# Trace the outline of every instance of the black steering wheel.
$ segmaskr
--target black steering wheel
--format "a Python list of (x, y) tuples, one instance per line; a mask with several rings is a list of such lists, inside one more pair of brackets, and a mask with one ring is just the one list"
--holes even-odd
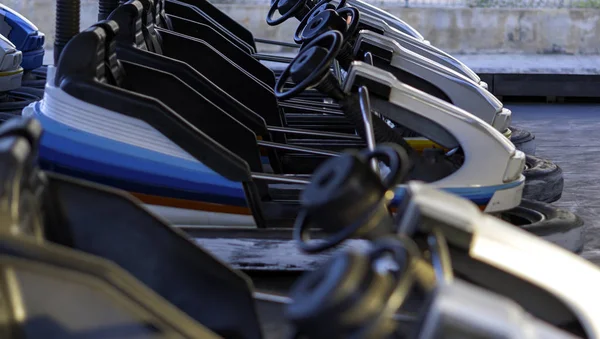
[[(274, 26), (282, 23), (293, 16), (301, 21), (309, 11), (315, 7), (319, 7), (328, 5), (326, 8), (339, 9), (345, 6), (347, 0), (341, 0), (337, 7), (328, 3), (333, 0), (322, 0), (316, 6), (312, 0), (272, 0), (270, 8), (267, 15), (267, 23), (272, 26)], [(273, 19), (274, 12), (278, 10), (281, 15), (280, 19)]]
[[(303, 10), (307, 12), (308, 5), (311, 0), (274, 0), (267, 14), (266, 20), (267, 24), (271, 26), (275, 26), (280, 24), (284, 22), (293, 16), (298, 16), (302, 15)], [(274, 15), (277, 10), (282, 16), (278, 18), (273, 20), (273, 15)]]
[[(277, 98), (281, 100), (290, 98), (295, 96), (311, 86), (317, 85), (324, 75), (328, 73), (332, 62), (342, 46), (342, 35), (337, 31), (330, 31), (318, 37), (302, 48), (298, 54), (294, 59), (281, 74), (275, 85), (274, 91)], [(287, 81), (290, 76), (295, 83), (293, 87), (283, 91)]]
[[(343, 7), (344, 0), (336, 7), (330, 4), (328, 0), (322, 0), (306, 14), (295, 31), (294, 37), (294, 41), (299, 44), (309, 41), (321, 34), (330, 30), (337, 30), (343, 33), (344, 41), (355, 34), (358, 28), (360, 15), (358, 9), (351, 7)], [(348, 18), (352, 19), (348, 23)]]
[[(397, 329), (397, 322), (392, 320), (395, 314), (410, 297), (420, 297), (420, 279), (428, 271), (415, 269), (423, 260), (417, 245), (410, 239), (388, 237), (373, 242), (373, 248), (365, 253), (346, 251), (336, 254), (326, 263), (317, 270), (306, 273), (295, 282), (289, 294), (293, 302), (287, 305), (285, 312), (286, 316), (295, 326), (298, 335), (310, 338), (392, 338)], [(375, 263), (385, 256), (397, 265), (397, 270), (378, 270)]]
[[(409, 159), (405, 151), (396, 145), (379, 145), (372, 151), (366, 150), (356, 154), (345, 154), (329, 160), (314, 172), (310, 183), (302, 194), (302, 203), (303, 207), (298, 214), (294, 227), (293, 235), (298, 248), (307, 253), (317, 253), (336, 246), (355, 235), (359, 235), (367, 237), (393, 232), (392, 220), (388, 210), (388, 206), (391, 199), (387, 193), (406, 178), (409, 168)], [(386, 159), (391, 172), (382, 181), (369, 165), (371, 159)], [(329, 235), (324, 239), (316, 241), (310, 241), (310, 225), (315, 225)]]

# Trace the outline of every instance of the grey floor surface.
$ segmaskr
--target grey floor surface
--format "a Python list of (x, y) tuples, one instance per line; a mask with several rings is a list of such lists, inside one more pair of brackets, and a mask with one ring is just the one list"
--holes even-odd
[(466, 55), (453, 55), (459, 60), (463, 62), (477, 73), (525, 73), (529, 74), (534, 73), (561, 74), (600, 74), (600, 58), (596, 55), (567, 55), (555, 54), (551, 55), (535, 54), (470, 54)]
[(596, 264), (600, 264), (600, 191), (600, 104), (510, 104), (505, 105), (513, 111), (513, 124), (530, 130), (535, 133), (538, 147), (536, 155), (553, 161), (563, 169), (565, 183), (562, 198), (553, 205), (567, 209), (577, 214), (584, 219), (586, 226), (585, 238), (586, 244), (582, 255)]

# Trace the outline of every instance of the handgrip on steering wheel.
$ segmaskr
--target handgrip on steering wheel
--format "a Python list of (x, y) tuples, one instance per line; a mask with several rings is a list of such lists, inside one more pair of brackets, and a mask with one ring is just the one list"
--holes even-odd
[(381, 144), (372, 151), (366, 150), (362, 152), (364, 157), (368, 160), (374, 159), (381, 160), (381, 157), (387, 159), (389, 163), (390, 173), (383, 180), (384, 187), (389, 190), (406, 178), (410, 167), (407, 166), (410, 162), (407, 152), (404, 149), (397, 145), (392, 143), (384, 143), (386, 144)]
[[(351, 7), (340, 8), (336, 9), (336, 13), (337, 13), (343, 18), (345, 18), (348, 23), (348, 26), (344, 35), (345, 39), (346, 40), (353, 36), (358, 30), (359, 25), (360, 21), (360, 13), (358, 9)], [(351, 18), (350, 22), (347, 21), (349, 17)]]

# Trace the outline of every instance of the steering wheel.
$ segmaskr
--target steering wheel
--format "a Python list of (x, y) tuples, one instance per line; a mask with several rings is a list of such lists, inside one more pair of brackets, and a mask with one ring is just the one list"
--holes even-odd
[[(295, 326), (297, 332), (309, 338), (392, 338), (397, 329), (397, 322), (391, 321), (396, 313), (410, 296), (419, 297), (420, 277), (426, 270), (415, 269), (423, 260), (416, 244), (411, 239), (389, 238), (378, 239), (373, 244), (374, 248), (365, 253), (346, 251), (336, 254), (319, 269), (306, 273), (297, 280), (292, 287), (289, 294), (293, 302), (286, 306), (286, 316)], [(397, 270), (378, 270), (375, 262), (384, 257), (392, 260), (398, 266)]]
[[(317, 253), (331, 248), (356, 235), (360, 235), (369, 238), (375, 237), (384, 233), (393, 232), (393, 221), (388, 210), (389, 198), (387, 192), (393, 188), (406, 177), (409, 167), (408, 155), (397, 146), (389, 145), (380, 145), (372, 151), (366, 150), (356, 154), (346, 154), (329, 160), (316, 170), (312, 177), (311, 184), (303, 191), (302, 202), (303, 207), (298, 214), (294, 227), (293, 235), (297, 245), (301, 250), (307, 253)], [(382, 181), (369, 165), (371, 159), (387, 159), (390, 170), (389, 175)], [(311, 241), (309, 227), (312, 223), (329, 235), (324, 239), (316, 241)]]
[[(327, 73), (333, 60), (341, 48), (342, 42), (342, 35), (337, 31), (330, 31), (318, 37), (302, 48), (298, 54), (281, 74), (275, 85), (274, 91), (277, 98), (282, 100), (290, 98), (295, 96), (311, 86), (317, 85), (322, 78)], [(293, 87), (285, 91), (283, 88), (290, 76), (295, 83)]]
[[(279, 25), (285, 21), (293, 16), (297, 16), (302, 14), (303, 8), (308, 8), (308, 2), (311, 0), (274, 0), (267, 14), (266, 21), (268, 25), (273, 26)], [(274, 20), (273, 18), (275, 11), (279, 11), (282, 16)]]
[[(335, 8), (328, 0), (322, 0), (306, 14), (297, 28), (294, 35), (294, 41), (299, 44), (308, 41), (329, 30), (337, 30), (343, 33), (345, 41), (356, 33), (358, 27), (360, 14), (356, 8), (350, 7), (343, 7), (344, 0)], [(351, 20), (349, 24), (348, 21), (349, 16)]]

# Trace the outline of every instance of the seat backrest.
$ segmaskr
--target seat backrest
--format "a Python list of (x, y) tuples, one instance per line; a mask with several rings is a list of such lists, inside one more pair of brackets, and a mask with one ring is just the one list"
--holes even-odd
[(158, 99), (176, 112), (193, 126), (224, 147), (244, 160), (253, 172), (263, 172), (262, 164), (256, 135), (250, 129), (208, 100), (190, 86), (174, 75), (163, 70), (153, 69), (149, 72), (148, 67), (134, 63), (122, 61), (122, 63), (128, 76), (129, 89), (141, 94)]
[[(238, 156), (191, 124), (164, 103), (150, 96), (138, 93), (127, 89), (132, 83), (128, 81), (124, 68), (116, 56), (116, 42), (114, 38), (119, 30), (115, 21), (106, 21), (95, 25), (74, 37), (67, 45), (56, 68), (55, 85), (70, 96), (95, 106), (133, 118), (141, 120), (168, 138), (179, 147), (202, 163), (229, 180), (240, 182), (252, 182), (248, 164)], [(135, 82), (136, 89), (146, 88)], [(116, 78), (123, 84), (113, 83)]]
[[(49, 244), (38, 244), (29, 239), (4, 236), (0, 238), (0, 285), (0, 298), (4, 299), (2, 314), (7, 317), (0, 328), (2, 338), (56, 338), (86, 338), (97, 337), (120, 338), (220, 338), (216, 334), (196, 322), (113, 264), (86, 254)], [(1, 295), (10, 292), (10, 295)]]
[(187, 19), (175, 16), (169, 15), (170, 20), (172, 24), (173, 31), (194, 37), (206, 41), (234, 62), (251, 74), (272, 88), (275, 86), (276, 79), (273, 71), (235, 44), (232, 41), (209, 25), (197, 22)]
[(23, 235), (24, 245), (2, 248), (2, 234), (14, 237), (13, 229), (0, 224), (0, 254), (26, 256), (30, 259), (72, 263), (77, 269), (108, 277), (119, 276), (115, 269), (82, 255), (76, 260), (46, 244), (53, 243), (96, 256), (113, 262), (163, 298), (195, 320), (219, 334), (229, 338), (262, 338), (249, 279), (225, 265), (200, 248), (188, 237), (144, 209), (138, 201), (119, 191), (46, 172), (43, 196), (36, 197), (27, 181), (21, 181), (21, 177), (33, 177), (37, 174), (45, 174), (36, 166), (30, 166), (32, 154), (26, 137), (0, 134), (0, 158), (9, 159), (7, 155), (16, 154), (12, 161), (0, 163), (0, 173), (18, 174), (1, 176), (0, 186), (12, 189), (0, 191), (0, 202), (11, 202), (10, 209), (0, 209), (0, 220), (12, 220), (12, 224), (19, 226), (33, 216), (42, 223), (43, 240)]
[(186, 0), (182, 1), (172, 0), (166, 0), (165, 5), (166, 13), (181, 16), (187, 12), (178, 12), (177, 7), (181, 10), (185, 10), (185, 7), (179, 5), (188, 5), (187, 8), (193, 10), (193, 12), (188, 10), (187, 13), (192, 16), (186, 18), (200, 22), (205, 22), (219, 30), (235, 38), (245, 45), (256, 51), (256, 46), (252, 33), (207, 1), (203, 0)]
[(233, 96), (244, 105), (261, 115), (266, 121), (269, 126), (282, 126), (282, 120), (277, 100), (272, 89), (231, 61), (222, 53), (205, 41), (180, 34), (175, 32), (157, 28), (158, 32), (162, 39), (164, 55), (187, 63), (218, 86)]
[[(162, 49), (159, 38), (155, 30), (155, 23), (159, 23), (161, 22), (156, 20), (161, 20), (160, 15), (157, 15), (157, 8), (155, 4), (154, 0), (134, 0), (141, 4), (143, 8), (143, 15), (139, 19), (142, 21), (141, 30), (149, 50), (158, 54), (162, 54)], [(121, 6), (127, 5), (133, 1), (129, 1), (129, 2)]]
[(72, 248), (110, 260), (116, 263), (167, 300), (213, 331), (228, 338), (260, 338), (261, 334), (251, 292), (249, 279), (229, 268), (203, 250), (184, 234), (148, 212), (130, 197), (110, 189), (85, 185), (51, 174), (48, 190), (56, 202), (55, 209), (62, 211), (65, 222), (46, 225), (46, 239)]
[[(159, 99), (177, 112), (193, 125), (246, 161), (249, 165), (252, 171), (263, 172), (256, 141), (258, 133), (264, 140), (270, 140), (270, 136), (263, 118), (252, 111), (187, 64), (178, 60), (144, 50), (140, 43), (141, 26), (142, 6), (140, 1), (134, 0), (120, 6), (109, 16), (109, 20), (114, 20), (120, 26), (116, 38), (118, 42), (117, 55), (124, 67), (129, 79), (128, 84), (132, 90)], [(145, 70), (152, 67), (153, 71)], [(236, 139), (230, 136), (236, 134)]]
[[(43, 239), (43, 216), (37, 213), (26, 213), (28, 211), (37, 210), (39, 201), (43, 198), (46, 183), (45, 176), (38, 171), (37, 156), (38, 142), (42, 134), (41, 124), (37, 120), (12, 118), (0, 126), (0, 233), (5, 232), (13, 234), (27, 234), (39, 240)], [(25, 213), (20, 213), (23, 208)]]

